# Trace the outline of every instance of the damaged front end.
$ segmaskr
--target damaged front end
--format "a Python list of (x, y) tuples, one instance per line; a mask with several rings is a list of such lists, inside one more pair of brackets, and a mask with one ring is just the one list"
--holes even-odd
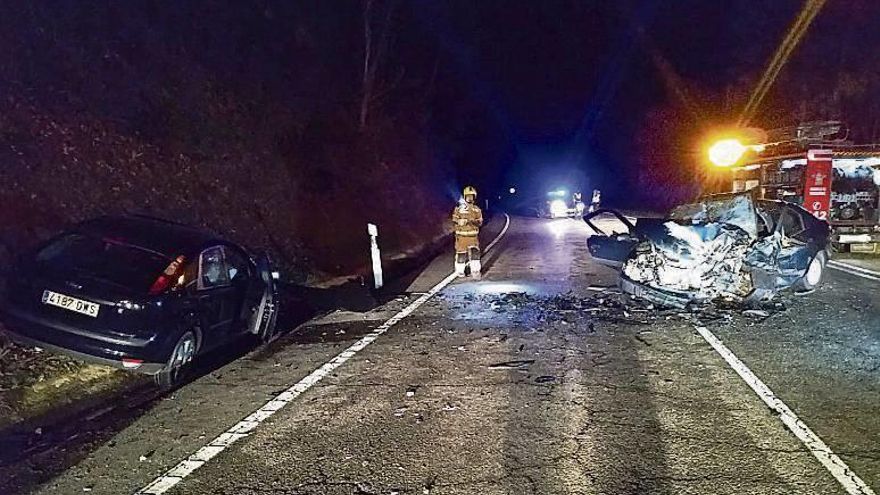
[[(625, 242), (619, 242), (622, 237), (596, 236), (587, 241), (594, 258), (614, 251), (611, 245), (617, 246), (616, 258), (611, 264), (608, 259), (599, 260), (620, 268), (620, 285), (623, 292), (662, 306), (681, 308), (718, 299), (736, 302), (758, 302), (768, 300), (779, 290), (791, 286), (801, 278), (822, 242), (800, 242), (785, 234), (785, 227), (795, 225), (794, 219), (801, 220), (778, 204), (775, 221), (773, 208), (759, 208), (750, 193), (711, 196), (700, 202), (676, 207), (667, 219), (638, 220), (625, 237)], [(591, 218), (584, 218), (591, 227), (595, 226)]]

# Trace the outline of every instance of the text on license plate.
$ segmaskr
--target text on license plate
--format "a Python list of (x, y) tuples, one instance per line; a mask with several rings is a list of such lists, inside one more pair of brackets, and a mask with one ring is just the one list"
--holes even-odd
[(100, 309), (100, 305), (95, 303), (90, 302), (48, 290), (44, 290), (42, 297), (42, 303), (59, 307), (93, 317), (97, 317)]

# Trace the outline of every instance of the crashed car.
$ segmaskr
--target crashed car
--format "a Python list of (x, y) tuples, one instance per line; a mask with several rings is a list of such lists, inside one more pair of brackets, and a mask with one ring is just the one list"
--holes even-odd
[[(584, 221), (598, 234), (588, 237), (587, 246), (593, 258), (620, 271), (620, 287), (625, 292), (659, 305), (681, 308), (718, 299), (749, 303), (766, 301), (782, 290), (811, 291), (821, 284), (830, 253), (830, 226), (798, 205), (781, 201), (755, 199), (750, 192), (707, 196), (696, 202), (675, 207), (666, 218), (647, 218), (631, 219), (614, 210), (600, 209), (585, 216)], [(601, 224), (607, 229), (611, 222), (621, 226), (621, 232), (606, 233)]]
[(161, 388), (172, 388), (183, 381), (192, 360), (239, 335), (249, 333), (267, 342), (273, 336), (278, 310), (276, 279), (266, 255), (254, 256), (241, 247), (205, 232), (172, 222), (140, 216), (100, 217), (85, 222), (49, 240), (31, 254), (22, 257), (9, 278), (8, 294), (0, 303), (0, 317), (15, 340), (90, 361), (151, 375)]

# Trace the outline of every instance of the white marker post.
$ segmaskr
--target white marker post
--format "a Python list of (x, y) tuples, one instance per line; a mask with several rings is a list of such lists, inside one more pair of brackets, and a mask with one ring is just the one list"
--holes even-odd
[(372, 266), (374, 277), (374, 285), (375, 289), (380, 289), (383, 285), (383, 281), (380, 251), (377, 243), (378, 229), (376, 225), (368, 222), (368, 233), (370, 237)]

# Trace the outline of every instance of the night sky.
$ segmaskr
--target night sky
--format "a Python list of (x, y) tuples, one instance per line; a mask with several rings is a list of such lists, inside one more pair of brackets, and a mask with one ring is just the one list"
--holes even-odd
[[(295, 172), (297, 188), (348, 190), (349, 177), (366, 159), (389, 163), (388, 175), (398, 177), (393, 167), (420, 163), (410, 171), (430, 184), (443, 183), (443, 196), (453, 202), (461, 185), (472, 182), (492, 197), (514, 185), (527, 197), (558, 187), (603, 190), (606, 201), (623, 205), (667, 206), (700, 193), (706, 178), (705, 137), (733, 123), (805, 0), (596, 0), (337, 0), (235, 2), (224, 0), (184, 1), (171, 6), (152, 2), (10, 2), (0, 5), (1, 81), (10, 92), (35, 99), (39, 107), (69, 115), (84, 114), (123, 126), (120, 131), (146, 138), (172, 153), (179, 149), (213, 161), (233, 135), (240, 149), (269, 150)], [(760, 107), (751, 125), (772, 128), (810, 120), (837, 119), (849, 122), (855, 142), (880, 141), (880, 3), (875, 0), (827, 0)], [(388, 35), (377, 76), (379, 92), (368, 133), (356, 126), (362, 83), (365, 8), (369, 3), (373, 28)]]
[[(508, 185), (532, 185), (541, 190), (568, 183), (580, 183), (584, 189), (603, 187), (609, 200), (621, 202), (638, 198), (641, 187), (672, 187), (675, 197), (698, 193), (700, 137), (709, 130), (732, 123), (768, 61), (804, 2), (787, 0), (769, 2), (742, 0), (719, 2), (699, 0), (607, 2), (549, 1), (415, 2), (420, 27), (443, 49), (444, 67), (454, 84), (462, 85), (477, 107), (475, 126), (484, 139), (457, 157), (460, 177), (504, 191)], [(879, 48), (876, 26), (880, 19), (880, 5), (867, 1), (831, 0), (820, 13), (763, 104), (753, 125), (768, 127), (794, 124), (800, 119), (843, 118), (865, 137), (875, 137), (877, 113), (847, 114), (844, 102), (826, 102), (828, 95), (837, 93), (842, 73), (855, 73), (868, 80), (854, 100), (876, 100), (877, 65), (856, 55), (869, 47)], [(662, 173), (654, 182), (644, 176), (650, 166)], [(645, 194), (645, 200), (662, 202), (676, 200)]]

